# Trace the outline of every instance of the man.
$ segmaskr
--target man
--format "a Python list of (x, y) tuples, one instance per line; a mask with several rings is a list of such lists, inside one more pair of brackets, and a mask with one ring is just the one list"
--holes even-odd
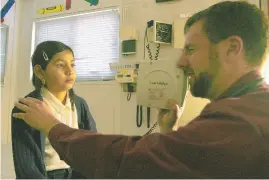
[(263, 13), (256, 7), (246, 2), (221, 2), (192, 16), (185, 25), (185, 48), (178, 64), (190, 77), (191, 92), (193, 96), (211, 99), (211, 103), (204, 108), (201, 114), (184, 127), (176, 128), (180, 111), (178, 106), (172, 103), (170, 112), (160, 111), (158, 119), (162, 134), (156, 133), (141, 137), (135, 137), (119, 135), (103, 135), (87, 131), (72, 129), (54, 119), (45, 103), (32, 98), (22, 99), (15, 105), (26, 113), (13, 114), (17, 118), (22, 119), (31, 126), (43, 132), (49, 139), (51, 143), (63, 160), (87, 177), (100, 178), (269, 178), (269, 86), (263, 82), (258, 70), (262, 66), (266, 48), (268, 24)]

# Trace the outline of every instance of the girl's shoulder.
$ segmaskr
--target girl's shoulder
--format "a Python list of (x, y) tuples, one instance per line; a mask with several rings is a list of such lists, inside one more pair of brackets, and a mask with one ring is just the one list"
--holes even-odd
[(75, 95), (74, 100), (75, 104), (78, 105), (87, 105), (87, 103), (84, 98), (81, 97), (77, 95)]
[[(35, 98), (41, 100), (43, 99), (41, 95), (41, 92), (39, 90), (35, 90), (29, 93), (25, 96), (23, 97), (30, 97)], [(14, 113), (21, 112), (21, 110), (19, 110), (15, 105), (12, 110), (12, 115)]]
[(24, 97), (31, 97), (36, 98), (42, 100), (43, 99), (41, 94), (40, 90), (35, 90), (31, 92)]

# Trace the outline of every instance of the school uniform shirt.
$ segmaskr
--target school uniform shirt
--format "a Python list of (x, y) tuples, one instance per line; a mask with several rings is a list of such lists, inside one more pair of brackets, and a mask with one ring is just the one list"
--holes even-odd
[[(53, 94), (49, 92), (47, 88), (42, 88), (41, 92), (43, 92), (42, 95), (43, 99), (51, 109), (54, 116), (56, 118), (61, 122), (69, 126), (69, 127), (78, 129), (77, 113), (76, 108), (77, 107), (74, 107), (74, 111), (72, 110), (69, 96), (69, 92), (66, 97), (65, 104), (65, 105), (56, 98)], [(48, 171), (56, 170), (61, 169), (66, 169), (70, 167), (70, 166), (66, 164), (62, 159), (61, 161), (57, 153), (51, 145), (47, 137), (45, 140), (45, 154), (44, 159), (47, 172)]]
[(265, 178), (269, 178), (269, 86), (260, 80), (262, 76), (257, 72), (251, 72), (244, 76), (229, 88), (223, 95), (209, 103), (196, 118), (187, 125), (178, 129), (177, 131), (165, 134), (155, 133), (144, 136), (104, 135), (86, 131), (73, 129), (63, 124), (58, 124), (52, 128), (49, 134), (49, 140), (60, 156), (64, 160), (72, 167), (80, 172), (87, 177), (102, 178), (106, 179), (111, 178), (121, 178), (128, 179), (143, 178), (165, 179), (172, 178), (176, 179), (181, 178), (197, 178), (201, 179), (208, 178), (218, 178), (227, 179), (241, 178), (245, 179), (250, 178), (256, 179)]
[[(12, 137), (13, 159), (16, 177), (18, 179), (48, 179), (47, 172), (52, 166), (46, 166), (45, 161), (47, 160), (45, 155), (53, 154), (53, 157), (56, 157), (54, 153), (46, 148), (48, 144), (44, 135), (44, 134), (28, 125), (23, 121), (12, 117), (11, 129), (12, 133)], [(70, 117), (67, 123), (68, 127), (72, 126), (80, 129), (89, 130), (96, 132), (96, 124), (89, 110), (89, 108), (85, 100), (75, 94), (74, 101), (76, 109), (76, 115), (74, 114), (70, 115), (71, 111), (68, 110), (62, 115)], [(48, 101), (43, 99), (40, 90), (35, 90), (24, 97), (32, 97), (41, 100)], [(21, 112), (18, 108), (14, 107), (11, 114)], [(66, 105), (69, 109), (70, 106), (68, 99)], [(53, 105), (56, 108), (63, 109), (65, 108), (60, 108), (56, 105)], [(50, 99), (51, 105), (52, 105), (54, 101)], [(59, 158), (57, 156), (56, 161), (58, 162)], [(77, 119), (77, 122), (73, 121), (73, 119)], [(47, 95), (45, 99), (49, 99)], [(77, 174), (75, 170), (72, 172)], [(66, 118), (62, 118), (63, 121)], [(66, 165), (62, 167), (67, 167)]]

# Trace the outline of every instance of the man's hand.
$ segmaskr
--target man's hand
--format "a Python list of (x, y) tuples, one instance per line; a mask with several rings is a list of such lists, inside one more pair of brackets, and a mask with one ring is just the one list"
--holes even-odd
[(178, 104), (175, 100), (168, 100), (167, 106), (168, 105), (170, 109), (160, 109), (158, 115), (158, 122), (161, 133), (166, 133), (170, 132), (175, 131), (178, 129), (179, 125), (179, 120), (182, 115), (184, 107), (185, 107), (185, 100), (183, 107), (180, 108)]
[(45, 136), (48, 136), (49, 132), (55, 125), (60, 123), (52, 114), (49, 107), (48, 107), (46, 103), (34, 98), (29, 97), (27, 98), (23, 98), (18, 101), (20, 102), (16, 102), (15, 105), (17, 108), (23, 111), (22, 113), (15, 113), (14, 112), (13, 117), (24, 120), (27, 124), (36, 129), (39, 130), (45, 134)]

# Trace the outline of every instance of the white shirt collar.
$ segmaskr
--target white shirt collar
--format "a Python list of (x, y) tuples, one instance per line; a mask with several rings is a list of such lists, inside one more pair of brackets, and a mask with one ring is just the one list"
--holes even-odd
[(50, 92), (49, 91), (47, 88), (43, 87), (42, 86), (42, 90), (41, 90), (43, 98), (45, 98), (56, 111), (60, 112), (64, 109), (67, 108), (71, 109), (71, 104), (68, 90), (67, 93), (67, 95), (65, 105), (61, 102)]

